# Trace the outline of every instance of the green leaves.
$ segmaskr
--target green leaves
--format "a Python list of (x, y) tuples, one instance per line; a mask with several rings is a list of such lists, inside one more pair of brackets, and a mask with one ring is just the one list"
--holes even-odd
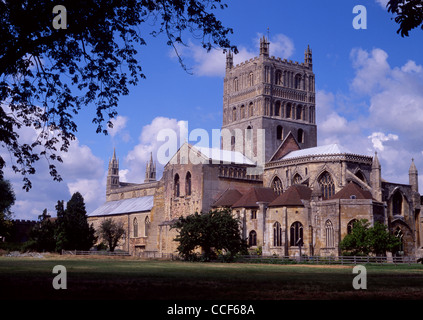
[(386, 251), (394, 251), (400, 244), (400, 240), (387, 231), (387, 227), (379, 222), (375, 222), (373, 227), (370, 227), (370, 223), (365, 218), (354, 223), (352, 230), (352, 232), (344, 237), (340, 244), (340, 248), (344, 251), (344, 254), (361, 256), (360, 255), (366, 256), (372, 253), (378, 255), (382, 255), (386, 254)]
[(232, 257), (246, 249), (246, 242), (241, 239), (239, 228), (239, 221), (232, 217), (230, 210), (213, 210), (207, 213), (197, 213), (189, 215), (186, 217), (180, 217), (176, 223), (171, 227), (179, 230), (179, 235), (174, 239), (179, 243), (178, 250), (185, 260), (193, 260), (197, 259), (198, 252), (201, 248), (204, 261), (209, 261), (217, 257), (217, 253), (223, 250), (228, 256)]

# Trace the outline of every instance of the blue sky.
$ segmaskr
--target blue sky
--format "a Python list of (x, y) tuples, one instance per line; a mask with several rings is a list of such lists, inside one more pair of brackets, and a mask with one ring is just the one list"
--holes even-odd
[[(403, 38), (396, 33), (397, 25), (384, 7), (386, 0), (355, 1), (351, 0), (293, 1), (271, 0), (235, 0), (228, 3), (229, 7), (217, 13), (224, 25), (235, 29), (230, 41), (238, 46), (240, 52), (234, 59), (238, 62), (258, 55), (258, 38), (269, 30), (271, 55), (302, 62), (307, 44), (312, 48), (314, 71), (316, 75), (318, 144), (339, 143), (356, 153), (373, 155), (376, 150), (381, 161), (383, 179), (408, 184), (408, 169), (413, 158), (423, 178), (423, 141), (422, 137), (423, 119), (423, 30), (412, 31), (409, 38)], [(37, 164), (38, 172), (32, 177), (33, 187), (30, 192), (23, 192), (21, 178), (7, 171), (6, 178), (12, 181), (18, 199), (12, 210), (18, 219), (36, 219), (45, 207), (54, 217), (57, 200), (69, 200), (73, 192), (80, 191), (85, 199), (88, 212), (105, 201), (105, 181), (108, 161), (115, 147), (120, 160), (121, 178), (131, 182), (143, 182), (145, 163), (152, 151), (154, 156), (159, 144), (155, 136), (160, 129), (181, 127), (187, 133), (199, 127), (210, 132), (221, 127), (224, 67), (225, 57), (218, 49), (206, 54), (196, 39), (185, 38), (188, 47), (179, 47), (179, 52), (193, 74), (189, 74), (182, 69), (171, 48), (166, 45), (164, 36), (153, 38), (142, 28), (148, 46), (140, 48), (139, 59), (147, 78), (130, 89), (130, 94), (120, 100), (115, 129), (107, 136), (96, 134), (92, 124), (93, 110), (89, 108), (77, 116), (78, 130), (77, 139), (68, 154), (64, 155), (65, 164), (58, 166), (65, 181), (55, 183), (48, 174), (46, 162)], [(362, 4), (367, 10), (367, 29), (357, 30), (353, 28), (353, 7)], [(71, 28), (72, 17), (67, 17)]]

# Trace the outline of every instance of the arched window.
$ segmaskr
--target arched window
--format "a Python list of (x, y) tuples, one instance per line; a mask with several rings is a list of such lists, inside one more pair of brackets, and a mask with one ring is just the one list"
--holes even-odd
[(234, 78), (233, 83), (234, 87), (234, 91), (238, 91), (239, 89), (239, 83), (238, 78)]
[(280, 223), (279, 222), (275, 222), (273, 226), (273, 246), (282, 246), (282, 228)]
[(138, 222), (136, 216), (133, 220), (133, 237), (138, 237)]
[(302, 180), (302, 177), (297, 173), (296, 173), (293, 178), (293, 184), (301, 184)]
[(302, 78), (300, 74), (297, 74), (295, 77), (295, 89), (301, 89), (301, 82)]
[(257, 244), (257, 235), (255, 231), (253, 229), (249, 234), (249, 238), (248, 242), (249, 246), (256, 246)]
[(303, 115), (303, 109), (302, 105), (297, 105), (296, 110), (296, 118), (297, 120), (301, 120)]
[(253, 102), (252, 104), (252, 101), (249, 105), (248, 110), (248, 116), (250, 117), (254, 116)]
[(276, 176), (273, 180), (272, 183), (272, 187), (275, 193), (279, 195), (280, 194), (283, 192), (283, 188), (281, 180)]
[(275, 104), (275, 108), (274, 113), (275, 116), (280, 116), (281, 104), (280, 100), (279, 102), (278, 100)]
[(180, 195), (180, 182), (179, 175), (177, 174), (175, 174), (174, 181), (174, 195), (175, 197), (179, 197)]
[(232, 111), (232, 121), (236, 121), (237, 119), (236, 107), (234, 107)]
[(275, 84), (278, 85), (282, 85), (282, 72), (280, 70), (276, 70), (275, 75)]
[(252, 86), (254, 85), (254, 76), (253, 72), (250, 72), (249, 75), (249, 85)]
[(188, 171), (186, 175), (185, 186), (185, 193), (187, 196), (191, 195), (191, 173), (189, 172)]
[(334, 234), (334, 230), (332, 222), (329, 220), (327, 220), (325, 224), (325, 234), (326, 244), (326, 248), (334, 248), (335, 246)]
[(302, 246), (303, 244), (303, 227), (301, 223), (297, 221), (293, 223), (290, 228), (290, 245), (293, 246)]
[(150, 220), (148, 216), (147, 216), (144, 221), (145, 226), (144, 230), (144, 234), (146, 238), (149, 234)]
[(401, 193), (398, 189), (394, 194), (392, 198), (392, 210), (393, 215), (401, 215), (402, 213), (402, 206), (403, 198)]
[(303, 129), (299, 129), (297, 133), (297, 141), (300, 143), (304, 143), (304, 133)]
[(291, 116), (292, 107), (291, 103), (288, 103), (286, 106), (286, 118), (291, 118), (292, 114)]
[(347, 225), (347, 234), (351, 234), (354, 227), (354, 225), (358, 220), (356, 219), (354, 219), (350, 221)]
[(358, 170), (355, 174), (356, 177), (365, 182), (366, 182), (365, 178), (361, 170)]
[(283, 140), (283, 127), (279, 125), (278, 124), (277, 129), (276, 136), (277, 140)]
[(246, 117), (245, 110), (245, 106), (243, 105), (241, 105), (240, 112), (241, 113), (240, 118), (243, 119)]
[(318, 181), (319, 184), (321, 188), (322, 194), (324, 199), (328, 199), (334, 195), (335, 193), (335, 185), (331, 176), (326, 170), (324, 173), (322, 173)]

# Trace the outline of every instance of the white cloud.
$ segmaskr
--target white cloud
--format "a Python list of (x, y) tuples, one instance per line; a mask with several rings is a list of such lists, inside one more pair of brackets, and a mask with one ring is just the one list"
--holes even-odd
[[(355, 74), (351, 80), (348, 92), (334, 94), (330, 92), (318, 91), (316, 95), (317, 117), (319, 143), (335, 143), (339, 142), (355, 152), (370, 155), (377, 151), (382, 164), (382, 174), (385, 180), (401, 183), (408, 183), (408, 169), (413, 157), (417, 167), (423, 168), (423, 142), (420, 128), (423, 128), (423, 67), (411, 59), (401, 66), (390, 66), (388, 53), (381, 49), (366, 50), (359, 48), (351, 50), (350, 56)], [(346, 109), (345, 100), (351, 106)]]
[(176, 142), (175, 149), (185, 142), (185, 137), (188, 137), (188, 125), (186, 121), (177, 121), (179, 120), (163, 117), (155, 117), (151, 123), (143, 127), (139, 139), (139, 143), (129, 152), (125, 158), (125, 163), (127, 167), (124, 172), (124, 179), (130, 178), (130, 182), (139, 183), (143, 182), (145, 177), (145, 168), (146, 164), (150, 159), (150, 155), (153, 154), (153, 159), (156, 163), (156, 167), (157, 173), (156, 177), (159, 178), (164, 164), (157, 160), (157, 156), (159, 149), (165, 142), (158, 140), (158, 135), (161, 130), (165, 129), (174, 133), (177, 141)]
[[(226, 56), (223, 52), (223, 50), (213, 49), (208, 53), (201, 45), (196, 45), (189, 41), (188, 46), (178, 46), (178, 52), (183, 59), (189, 58), (193, 60), (188, 62), (187, 61), (188, 69), (190, 64), (193, 64), (192, 71), (196, 76), (224, 76), (226, 64)], [(272, 55), (283, 58), (288, 58), (294, 53), (294, 43), (290, 38), (282, 34), (276, 34), (270, 38), (270, 55)], [(238, 64), (255, 57), (259, 55), (259, 49), (261, 34), (257, 34), (257, 36), (254, 40), (254, 48), (250, 48), (243, 46), (238, 47), (238, 53), (234, 57), (234, 65)], [(171, 57), (177, 57), (173, 49), (170, 54)]]
[(113, 125), (113, 128), (108, 128), (108, 132), (112, 138), (113, 137), (114, 137), (120, 132), (124, 129), (125, 129), (128, 121), (128, 118), (124, 116), (118, 115), (116, 118), (111, 121)]
[(381, 132), (374, 132), (369, 136), (368, 137), (371, 141), (375, 150), (382, 151), (386, 148), (384, 147), (383, 143), (385, 142), (392, 141), (396, 141), (398, 140), (398, 136), (394, 134), (389, 134), (387, 135)]

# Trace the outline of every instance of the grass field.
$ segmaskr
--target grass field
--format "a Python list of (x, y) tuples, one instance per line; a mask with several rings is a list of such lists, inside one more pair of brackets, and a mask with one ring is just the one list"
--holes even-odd
[[(182, 300), (235, 300), (336, 299), (423, 299), (423, 264), (403, 265), (366, 265), (367, 275), (367, 290), (354, 290), (352, 283), (357, 274), (353, 274), (351, 266), (309, 265), (281, 265), (228, 263), (195, 263), (168, 261), (145, 261), (128, 258), (51, 256), (42, 258), (0, 257), (0, 299), (80, 299), (84, 300), (97, 299), (115, 299)], [(67, 290), (55, 290), (52, 285), (53, 278), (57, 275), (52, 272), (54, 265), (63, 265), (67, 272)]]

